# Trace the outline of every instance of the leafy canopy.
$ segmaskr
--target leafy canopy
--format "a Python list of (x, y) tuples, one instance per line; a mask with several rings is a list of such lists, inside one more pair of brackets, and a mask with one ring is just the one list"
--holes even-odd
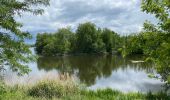
[(170, 83), (170, 0), (142, 0), (142, 6), (141, 4), (142, 11), (146, 12), (147, 13), (153, 14), (158, 20), (158, 21), (157, 25), (152, 24), (149, 22), (144, 23), (144, 28), (146, 32), (158, 34), (157, 37), (157, 44), (155, 40), (156, 49), (150, 50), (150, 59), (154, 61), (156, 65), (157, 72), (161, 75), (161, 79), (168, 84)]
[(98, 30), (95, 25), (95, 24), (89, 22), (85, 22), (87, 23), (80, 24), (77, 29), (76, 33), (77, 41), (76, 39), (77, 47), (78, 47), (77, 50), (78, 51), (85, 53), (96, 53), (100, 51), (102, 50), (100, 49), (102, 49), (104, 45), (101, 38), (100, 39), (101, 33), (100, 29)]
[(47, 33), (39, 34), (37, 36), (36, 45), (35, 43), (37, 53), (41, 55), (50, 56), (56, 56), (58, 54), (63, 54), (68, 53), (72, 51), (72, 47), (71, 46), (75, 45), (73, 44), (74, 40), (74, 33), (70, 31), (70, 28), (62, 28), (60, 29), (56, 32), (52, 34)]
[(44, 13), (43, 12), (43, 10), (36, 7), (35, 6), (41, 5), (45, 5), (45, 6), (49, 5), (49, 0), (0, 0), (0, 67), (3, 68), (7, 65), (14, 71), (16, 71), (20, 74), (24, 74), (29, 72), (30, 71), (27, 65), (25, 64), (27, 63), (33, 60), (34, 60), (34, 56), (32, 55), (28, 45), (25, 43), (24, 42), (25, 39), (27, 39), (31, 38), (31, 35), (27, 32), (25, 32), (21, 31), (22, 24), (16, 21), (14, 17), (15, 16), (23, 16), (21, 15), (25, 12), (29, 12), (32, 13), (36, 15)]
[(120, 36), (116, 33), (115, 32), (108, 29), (101, 29), (96, 27), (95, 24), (88, 22), (87, 22), (79, 25), (75, 33), (73, 32), (68, 28), (64, 28), (60, 29), (56, 32), (51, 34), (48, 33), (40, 34), (37, 35), (36, 46), (36, 50), (38, 54), (46, 56), (53, 56), (66, 54), (81, 53), (106, 53), (104, 52), (111, 53), (119, 47), (121, 47), (119, 41), (120, 43)]

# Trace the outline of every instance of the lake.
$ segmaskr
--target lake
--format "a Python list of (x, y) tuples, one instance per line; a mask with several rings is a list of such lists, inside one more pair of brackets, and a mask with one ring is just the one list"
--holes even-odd
[(32, 71), (27, 75), (20, 77), (18, 77), (15, 73), (10, 70), (4, 71), (5, 81), (9, 84), (24, 83), (35, 82), (38, 80), (47, 76), (51, 78), (55, 78), (59, 75), (66, 73), (72, 76), (76, 77), (77, 80), (87, 85), (88, 88), (91, 89), (96, 90), (94, 89), (110, 88), (118, 90), (125, 92), (135, 92), (139, 91), (142, 92), (146, 92), (150, 91), (155, 92), (159, 91), (163, 89), (162, 85), (164, 84), (159, 80), (151, 78), (148, 77), (148, 73), (155, 73), (153, 64), (151, 63), (142, 62), (138, 63), (132, 63), (131, 60), (144, 60), (144, 57), (140, 55), (132, 56), (124, 58), (120, 56), (114, 55), (110, 56), (106, 55), (81, 55), (77, 56), (73, 56), (55, 57), (39, 57), (37, 61), (38, 62), (33, 62), (29, 64), (29, 68), (30, 67)]

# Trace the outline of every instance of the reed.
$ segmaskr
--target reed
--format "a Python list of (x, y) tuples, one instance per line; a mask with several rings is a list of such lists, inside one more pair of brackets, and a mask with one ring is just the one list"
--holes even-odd
[[(116, 90), (108, 89), (90, 90), (85, 87), (77, 82), (73, 77), (66, 74), (63, 74), (60, 78), (60, 76), (54, 79), (52, 79), (48, 76), (44, 77), (44, 79), (38, 81), (34, 84), (22, 84), (24, 85), (19, 84), (11, 86), (7, 85), (2, 82), (0, 82), (0, 100), (170, 100), (170, 96), (163, 92), (161, 92), (154, 94), (150, 92), (145, 94), (141, 93), (124, 93)], [(62, 76), (65, 75), (67, 76)]]

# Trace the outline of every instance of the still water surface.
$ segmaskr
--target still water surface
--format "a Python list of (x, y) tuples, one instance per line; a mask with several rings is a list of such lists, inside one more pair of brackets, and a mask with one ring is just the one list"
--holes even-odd
[(145, 59), (140, 55), (123, 58), (120, 56), (108, 56), (86, 55), (78, 55), (80, 56), (76, 56), (54, 57), (41, 57), (35, 62), (30, 63), (29, 65), (32, 70), (29, 74), (22, 77), (19, 77), (14, 73), (9, 70), (8, 69), (5, 73), (5, 79), (9, 84), (22, 83), (36, 82), (37, 80), (46, 76), (53, 78), (57, 77), (57, 75), (65, 73), (67, 73), (76, 77), (80, 82), (84, 83), (91, 89), (107, 88), (111, 88), (125, 92), (135, 92), (139, 91), (142, 92), (146, 92), (150, 91), (155, 92), (162, 90), (164, 88), (162, 87), (163, 83), (160, 80), (154, 79), (148, 77), (148, 73), (152, 73), (154, 72), (152, 63), (132, 63), (131, 60), (141, 60)]

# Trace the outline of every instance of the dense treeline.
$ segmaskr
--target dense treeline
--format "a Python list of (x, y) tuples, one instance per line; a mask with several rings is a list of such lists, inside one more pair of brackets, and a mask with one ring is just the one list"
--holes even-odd
[(158, 33), (148, 32), (144, 31), (136, 34), (132, 34), (127, 36), (122, 37), (124, 41), (124, 43), (122, 47), (122, 54), (126, 56), (129, 55), (140, 54), (149, 56), (153, 53), (150, 51), (153, 51), (157, 49), (163, 41), (163, 38), (164, 34)]
[[(53, 56), (61, 54), (80, 53), (111, 53), (115, 52), (120, 53), (125, 56), (129, 55), (140, 54), (147, 55), (151, 55), (151, 51), (152, 51), (159, 47), (163, 40), (163, 36), (164, 34), (153, 32), (147, 31), (143, 31), (139, 33), (129, 34), (131, 35), (125, 36), (121, 36), (109, 29), (105, 28), (105, 29), (98, 28), (92, 23), (88, 22), (79, 25), (75, 33), (70, 30), (72, 29), (68, 28), (62, 28), (57, 31), (58, 32), (52, 33), (47, 33), (39, 34), (37, 35), (36, 46), (36, 50), (38, 54), (48, 56)], [(144, 25), (147, 26), (147, 24)]]
[(120, 41), (121, 39), (119, 35), (113, 31), (109, 29), (106, 28), (106, 29), (97, 28), (95, 24), (88, 22), (79, 25), (75, 33), (70, 30), (72, 29), (68, 28), (62, 28), (57, 31), (58, 32), (52, 33), (48, 33), (38, 34), (37, 36), (36, 45), (36, 49), (37, 53), (41, 55), (45, 55), (52, 56), (60, 54), (79, 53), (112, 53), (113, 51), (117, 51), (117, 50), (120, 46)]
[(69, 28), (61, 28), (63, 29), (59, 29), (58, 32), (51, 34), (48, 33), (40, 34), (37, 35), (36, 46), (36, 50), (38, 54), (47, 55), (52, 55), (60, 53), (62, 54), (67, 53), (72, 51), (73, 47), (72, 45), (75, 45), (73, 44), (74, 42), (74, 33), (71, 32)]

